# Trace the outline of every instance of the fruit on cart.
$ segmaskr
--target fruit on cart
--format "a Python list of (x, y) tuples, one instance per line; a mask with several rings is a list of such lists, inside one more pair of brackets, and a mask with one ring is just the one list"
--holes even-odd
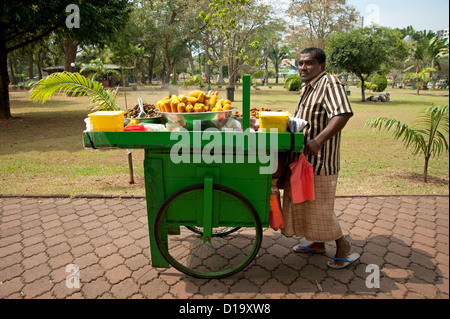
[(194, 110), (194, 106), (191, 105), (193, 104), (188, 104), (186, 107), (186, 111), (187, 113), (191, 113), (195, 112)]
[(189, 94), (173, 95), (170, 98), (166, 97), (156, 102), (157, 111), (166, 112), (179, 113), (204, 112), (209, 112), (228, 111), (233, 109), (231, 101), (226, 99), (218, 99), (219, 91), (210, 91), (207, 93), (199, 90), (195, 90), (188, 93)]
[[(161, 115), (156, 109), (156, 105), (144, 103), (143, 105), (144, 111), (146, 114), (145, 118), (149, 118), (160, 117)], [(138, 104), (135, 106), (125, 111), (124, 116), (125, 118), (129, 118), (133, 119), (137, 118), (140, 112), (140, 109)]]
[(182, 102), (181, 101), (178, 105), (177, 110), (178, 113), (185, 113), (186, 111), (186, 104)]
[(203, 103), (196, 103), (194, 106), (194, 111), (198, 113), (200, 112), (204, 112), (206, 111), (205, 106)]
[(170, 101), (171, 107), (171, 112), (176, 113), (178, 112), (178, 105), (180, 102), (180, 101), (177, 95), (173, 95), (171, 99), (171, 103)]
[(214, 108), (217, 102), (217, 95), (212, 95), (209, 101), (209, 103), (210, 107)]
[[(259, 109), (255, 107), (251, 107), (253, 108), (250, 108), (250, 118), (259, 118), (259, 112), (261, 111), (265, 111), (270, 112), (271, 110), (272, 109), (262, 107), (262, 108)], [(238, 111), (235, 111), (233, 115), (236, 117), (242, 117), (242, 113)]]

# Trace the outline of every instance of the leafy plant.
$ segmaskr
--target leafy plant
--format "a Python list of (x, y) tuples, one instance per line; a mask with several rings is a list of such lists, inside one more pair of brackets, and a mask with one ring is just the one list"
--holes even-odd
[(289, 91), (299, 91), (302, 83), (299, 75), (297, 74), (292, 74), (287, 76), (286, 75), (284, 87)]
[(416, 81), (417, 95), (419, 95), (420, 87), (421, 85), (425, 85), (429, 82), (431, 72), (433, 72), (437, 70), (433, 68), (427, 68), (420, 71), (419, 72), (419, 67), (416, 68), (416, 73), (407, 73), (404, 78), (404, 82), (405, 81), (409, 79), (413, 79)]
[(203, 84), (203, 80), (201, 75), (200, 74), (196, 74), (188, 79), (184, 82), (184, 87), (186, 88), (192, 83), (196, 84), (201, 87)]
[(372, 77), (371, 82), (372, 84), (376, 86), (375, 92), (382, 92), (387, 88), (388, 82), (386, 75), (382, 73), (378, 72)]
[[(367, 82), (367, 80), (364, 84), (364, 91), (368, 90), (370, 91), (377, 92), (378, 88), (379, 87), (375, 84), (371, 82)], [(358, 88), (362, 88), (362, 83), (360, 80), (357, 85)]]
[(407, 72), (411, 69), (415, 68), (415, 73), (408, 73), (405, 78), (405, 80), (410, 79), (415, 79), (416, 81), (417, 94), (419, 95), (420, 85), (426, 89), (426, 85), (432, 77), (431, 75), (438, 70), (442, 69), (441, 60), (442, 56), (448, 55), (448, 44), (446, 40), (439, 37), (432, 31), (420, 31), (416, 32), (411, 26), (404, 31), (406, 35), (410, 36), (413, 41), (411, 56), (405, 61), (414, 63), (403, 72)]
[(89, 65), (87, 65), (82, 68), (81, 67), (80, 73), (87, 71), (94, 72), (88, 77), (92, 80), (96, 80), (100, 78), (100, 79), (109, 74), (113, 74), (114, 75), (118, 78), (122, 78), (121, 77), (120, 73), (115, 70), (108, 67), (101, 61), (102, 60), (98, 58), (94, 60), (91, 60)]
[(380, 130), (384, 129), (388, 131), (392, 131), (395, 139), (401, 139), (406, 148), (411, 148), (414, 156), (420, 153), (424, 156), (425, 162), (423, 176), (423, 181), (427, 184), (428, 164), (431, 157), (440, 156), (444, 151), (448, 153), (449, 147), (446, 137), (449, 133), (449, 105), (444, 106), (430, 106), (419, 118), (413, 126), (409, 126), (397, 120), (383, 117), (372, 119), (366, 122), (365, 126), (369, 126)]
[(70, 92), (72, 96), (84, 97), (85, 96), (91, 101), (92, 105), (91, 111), (110, 110), (122, 110), (120, 106), (116, 103), (117, 89), (113, 90), (111, 89), (105, 90), (101, 83), (89, 79), (78, 73), (62, 72), (58, 72), (50, 75), (34, 84), (30, 92), (30, 100), (37, 102), (44, 103), (56, 94), (61, 94), (66, 95)]
[(259, 70), (255, 72), (251, 75), (251, 81), (254, 86), (255, 89), (257, 89), (257, 80), (253, 81), (254, 79), (258, 79), (264, 77), (265, 75), (265, 71), (263, 70)]

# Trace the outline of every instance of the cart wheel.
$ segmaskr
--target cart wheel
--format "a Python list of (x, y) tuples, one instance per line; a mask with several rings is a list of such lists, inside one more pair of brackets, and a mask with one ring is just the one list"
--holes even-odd
[[(154, 227), (155, 242), (159, 250), (168, 263), (180, 271), (188, 275), (199, 278), (221, 278), (235, 274), (245, 268), (256, 256), (260, 248), (262, 240), (262, 224), (255, 208), (243, 195), (233, 189), (217, 184), (213, 184), (213, 197), (220, 200), (226, 208), (214, 213), (220, 214), (220, 220), (227, 220), (227, 228), (232, 228), (234, 232), (228, 232), (229, 236), (214, 236), (205, 242), (203, 237), (182, 228), (179, 235), (171, 235), (167, 239), (166, 234), (166, 225), (171, 224), (170, 213), (170, 207), (177, 201), (182, 201), (188, 199), (203, 199), (204, 183), (186, 187), (169, 196), (162, 204), (155, 218)], [(198, 207), (188, 207), (184, 204), (183, 209), (188, 214), (190, 210), (197, 211)], [(242, 212), (237, 219), (235, 211)], [(213, 233), (218, 231), (213, 227)]]
[[(215, 237), (215, 236), (222, 237), (232, 233), (239, 230), (242, 227), (225, 227), (216, 229), (212, 232), (212, 236)], [(187, 228), (193, 232), (199, 234), (199, 235), (203, 235), (203, 229), (202, 227), (190, 226), (186, 226), (186, 228)]]

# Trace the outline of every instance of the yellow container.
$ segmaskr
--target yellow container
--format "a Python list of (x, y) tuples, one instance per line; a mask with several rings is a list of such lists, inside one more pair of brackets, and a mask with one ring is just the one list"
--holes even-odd
[(259, 125), (260, 131), (271, 131), (271, 129), (277, 129), (279, 133), (284, 132), (286, 132), (289, 115), (287, 113), (283, 112), (278, 112), (260, 111), (259, 114)]
[(91, 125), (93, 131), (98, 131), (102, 132), (109, 131), (123, 131), (124, 127), (124, 111), (100, 111), (93, 113), (87, 115), (90, 119)]

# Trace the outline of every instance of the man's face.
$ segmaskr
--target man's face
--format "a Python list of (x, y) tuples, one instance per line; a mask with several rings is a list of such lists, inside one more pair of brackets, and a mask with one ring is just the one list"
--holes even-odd
[(303, 83), (308, 83), (318, 75), (325, 70), (325, 63), (320, 64), (315, 57), (316, 53), (314, 52), (309, 52), (311, 53), (301, 54), (299, 60), (299, 69), (300, 77)]

